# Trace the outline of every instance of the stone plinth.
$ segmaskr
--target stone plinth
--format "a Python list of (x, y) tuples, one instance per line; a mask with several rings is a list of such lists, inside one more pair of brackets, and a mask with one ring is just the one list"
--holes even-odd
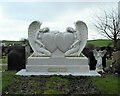
[(26, 69), (23, 69), (17, 73), (15, 74), (18, 75), (28, 76), (35, 75), (66, 75), (81, 76), (102, 76), (99, 74), (95, 71), (91, 71), (89, 70), (88, 59), (85, 57), (64, 57), (66, 58), (62, 57), (34, 57), (30, 56), (28, 59), (26, 67)]
[(86, 57), (67, 57), (63, 58), (59, 57), (51, 57), (53, 58), (49, 57), (29, 57), (28, 60), (26, 68), (27, 73), (28, 72), (87, 72), (89, 71), (88, 60)]

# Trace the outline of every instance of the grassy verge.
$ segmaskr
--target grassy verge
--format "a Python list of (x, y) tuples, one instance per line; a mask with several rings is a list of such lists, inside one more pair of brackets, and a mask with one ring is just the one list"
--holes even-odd
[(50, 94), (50, 95), (55, 94), (70, 94), (68, 95), (75, 94), (101, 94), (97, 96), (104, 96), (104, 94), (112, 94), (114, 95), (112, 96), (117, 96), (113, 94), (120, 94), (119, 93), (119, 83), (120, 77), (117, 76), (113, 74), (107, 74), (100, 77), (93, 77), (75, 76), (55, 76), (57, 75), (51, 76), (28, 76), (30, 77), (24, 76), (17, 76), (15, 75), (16, 71), (7, 71), (3, 72), (2, 80), (3, 88), (3, 93), (6, 94), (23, 94), (22, 96), (30, 94)]
[[(71, 94), (69, 95), (74, 94), (90, 94), (94, 93), (94, 87), (89, 79), (89, 77), (82, 77), (66, 76), (55, 76), (57, 75), (49, 76), (29, 76), (31, 77), (23, 76), (15, 76), (13, 71), (13, 73), (4, 72), (6, 73), (2, 74), (6, 76), (3, 76), (3, 93), (4, 95), (9, 94), (21, 94), (23, 96), (29, 95), (30, 96), (29, 94), (34, 94), (34, 95), (36, 94), (40, 96), (40, 94), (46, 94), (44, 95), (48, 94), (52, 95), (54, 94), (58, 95), (56, 94)], [(11, 78), (10, 76), (11, 74)]]
[(96, 46), (96, 47), (100, 47), (107, 46), (111, 43), (112, 45), (112, 41), (111, 40), (103, 39), (100, 39), (96, 40), (89, 40), (88, 39), (87, 44), (92, 44)]
[(14, 83), (13, 80), (13, 76), (15, 75), (16, 71), (6, 71), (2, 73), (2, 84), (3, 86), (2, 87), (3, 89), (8, 86), (13, 84)]
[[(118, 86), (120, 85), (119, 82), (120, 78), (117, 77), (119, 76), (113, 75), (106, 75), (108, 76), (97, 77), (93, 77), (92, 79), (97, 89), (102, 92), (102, 94), (116, 94), (120, 93), (119, 91), (119, 87)], [(114, 96), (115, 95), (113, 95), (113, 96)]]
[(7, 66), (3, 65), (4, 66), (0, 66), (0, 71), (7, 70)]
[(5, 64), (8, 62), (8, 58), (6, 57), (2, 58), (0, 58), (0, 63)]

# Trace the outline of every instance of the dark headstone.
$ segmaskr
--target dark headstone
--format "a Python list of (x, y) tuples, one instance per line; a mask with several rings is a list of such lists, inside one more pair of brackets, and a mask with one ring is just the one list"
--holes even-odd
[(119, 50), (120, 50), (120, 39), (117, 40), (116, 49)]
[(95, 67), (97, 62), (93, 54), (93, 51), (90, 51), (89, 56), (89, 62), (90, 70), (95, 70), (96, 68)]
[(104, 69), (106, 66), (106, 53), (103, 58), (102, 56), (102, 65)]
[(82, 52), (86, 57), (90, 57), (89, 56), (90, 49), (88, 48), (84, 48)]
[(21, 46), (11, 46), (10, 48), (9, 46), (8, 60), (8, 70), (17, 70), (18, 71), (22, 69), (25, 69), (26, 58), (25, 57), (25, 47)]
[(112, 47), (107, 47), (106, 50), (107, 50), (106, 57), (108, 59), (112, 59), (112, 53), (114, 50), (114, 48)]
[(115, 51), (117, 52), (113, 52), (113, 61), (114, 61), (112, 65), (113, 71), (114, 72), (116, 73), (116, 71), (119, 75), (120, 73), (120, 51)]

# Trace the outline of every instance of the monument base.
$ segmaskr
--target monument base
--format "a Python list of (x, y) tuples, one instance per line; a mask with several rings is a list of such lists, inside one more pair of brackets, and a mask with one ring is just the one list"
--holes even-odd
[(29, 72), (88, 72), (89, 70), (88, 59), (85, 57), (31, 57), (31, 55), (28, 59), (28, 61), (26, 67), (26, 71)]
[(23, 69), (21, 70), (20, 71), (16, 73), (16, 75), (25, 76), (29, 76), (36, 75), (34, 76), (45, 75), (66, 75), (79, 76), (102, 76), (99, 74), (95, 71), (83, 72), (78, 72), (80, 73), (76, 72), (72, 73), (74, 72), (70, 73), (71, 72), (27, 72), (26, 69)]
[(100, 76), (100, 74), (99, 74), (95, 71), (89, 71), (88, 59), (85, 57), (34, 57), (30, 56), (28, 59), (26, 67), (26, 69), (23, 69), (17, 73), (15, 74), (18, 75), (22, 75), (26, 76), (33, 75), (66, 75), (81, 76)]

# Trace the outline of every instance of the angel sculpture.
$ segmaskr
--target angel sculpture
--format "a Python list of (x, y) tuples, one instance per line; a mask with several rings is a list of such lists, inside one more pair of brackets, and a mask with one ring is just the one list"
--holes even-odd
[(97, 61), (96, 67), (96, 71), (100, 72), (99, 71), (105, 72), (103, 71), (102, 60), (102, 56), (103, 58), (106, 53), (106, 50), (100, 51), (102, 50), (97, 51), (95, 48), (93, 51), (94, 56)]
[(42, 42), (42, 35), (47, 32), (49, 32), (49, 28), (47, 27), (40, 29), (40, 27), (42, 24), (42, 23), (38, 21), (35, 21), (31, 23), (28, 30), (29, 40), (30, 40), (29, 43), (33, 46), (31, 46), (34, 51), (34, 54), (32, 55), (37, 56), (51, 56), (51, 52), (49, 52), (49, 51), (45, 49), (45, 46)]
[(87, 41), (88, 31), (87, 27), (85, 23), (81, 21), (77, 21), (76, 23), (75, 21), (75, 25), (76, 29), (75, 30), (71, 27), (69, 27), (65, 30), (67, 30), (67, 32), (73, 33), (74, 37), (74, 41), (72, 45), (71, 45), (69, 50), (66, 52), (65, 51), (65, 56), (80, 56), (80, 54), (83, 49), (84, 48)]
[(32, 56), (47, 56), (51, 57), (53, 53), (54, 55), (57, 54), (53, 52), (57, 52), (61, 51), (62, 55), (64, 54), (64, 56), (80, 56), (80, 54), (83, 49), (84, 48), (87, 41), (88, 34), (88, 30), (86, 25), (85, 23), (81, 21), (77, 21), (75, 24), (75, 27), (77, 28), (74, 29), (70, 27), (66, 28), (67, 32), (61, 33), (63, 32), (55, 31), (49, 31), (49, 29), (50, 28), (46, 27), (42, 29), (40, 28), (42, 24), (42, 23), (38, 21), (36, 21), (32, 22), (29, 26), (28, 31), (28, 36), (29, 42), (34, 52)]

